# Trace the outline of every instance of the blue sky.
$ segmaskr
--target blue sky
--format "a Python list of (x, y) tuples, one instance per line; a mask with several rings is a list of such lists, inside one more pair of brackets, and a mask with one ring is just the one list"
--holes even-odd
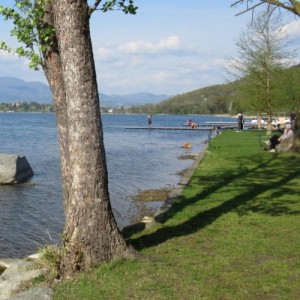
[[(136, 15), (125, 15), (120, 12), (113, 12), (103, 13), (98, 11), (93, 14), (91, 21), (91, 29), (99, 89), (101, 93), (112, 94), (128, 94), (140, 92), (147, 92), (158, 94), (176, 95), (206, 86), (227, 82), (226, 68), (229, 58), (237, 55), (237, 48), (235, 44), (241, 32), (246, 30), (247, 26), (251, 20), (251, 13), (235, 16), (240, 11), (229, 6), (234, 1), (224, 0), (134, 0), (139, 9)], [(26, 61), (15, 56), (0, 51), (0, 77), (9, 76), (17, 77), (27, 81), (41, 81), (47, 83), (43, 73), (30, 70)], [(294, 48), (300, 46), (300, 33), (299, 18), (286, 13), (286, 20), (290, 23), (288, 33)], [(1, 40), (10, 40), (8, 30), (9, 26), (1, 20)], [(5, 4), (13, 1), (1, 0), (0, 4)]]

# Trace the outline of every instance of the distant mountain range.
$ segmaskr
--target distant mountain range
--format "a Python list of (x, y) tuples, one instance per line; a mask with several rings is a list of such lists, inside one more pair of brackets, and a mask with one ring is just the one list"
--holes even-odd
[(20, 101), (36, 102), (41, 103), (51, 103), (52, 99), (51, 93), (49, 88), (46, 84), (39, 82), (26, 82), (22, 80), (17, 78), (8, 77), (0, 78), (0, 102), (6, 102), (8, 103)]
[[(43, 83), (39, 82), (27, 82), (17, 78), (11, 77), (2, 77), (0, 80), (0, 102), (10, 103), (22, 101), (30, 102), (47, 103), (52, 103), (52, 97), (51, 92), (49, 86)], [(157, 95), (149, 93), (138, 93), (127, 95), (108, 95), (100, 93), (100, 98), (101, 106), (110, 107), (142, 105), (150, 103), (158, 103), (164, 100), (169, 98), (171, 96), (165, 95)]]

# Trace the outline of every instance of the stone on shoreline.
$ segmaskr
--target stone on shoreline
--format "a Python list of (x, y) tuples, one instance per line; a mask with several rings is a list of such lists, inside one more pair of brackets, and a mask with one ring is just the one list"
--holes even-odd
[(0, 153), (0, 185), (9, 184), (13, 184), (25, 182), (27, 180), (31, 177), (32, 177), (34, 173), (25, 156), (20, 156), (16, 154), (10, 154)]
[(41, 267), (41, 266), (38, 262), (41, 255), (33, 255), (29, 258), (23, 259), (16, 259), (4, 258), (0, 259), (0, 267), (4, 268), (4, 272), (0, 276), (0, 300), (10, 300), (14, 299), (25, 300), (49, 300), (53, 298), (53, 290), (46, 286), (41, 286), (28, 289), (22, 292), (18, 292), (27, 285), (25, 284), (32, 281), (35, 278), (45, 275), (47, 270)]

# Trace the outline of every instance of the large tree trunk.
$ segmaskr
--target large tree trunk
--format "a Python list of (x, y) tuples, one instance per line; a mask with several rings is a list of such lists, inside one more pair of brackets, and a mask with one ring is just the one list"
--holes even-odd
[(109, 198), (108, 185), (108, 179), (106, 163), (96, 77), (89, 26), (88, 6), (85, 0), (53, 0), (54, 23), (57, 35), (62, 66), (65, 91), (69, 133), (68, 137), (69, 155), (69, 167), (68, 174), (70, 180), (68, 208), (65, 212), (66, 216), (64, 243), (65, 242), (66, 255), (64, 259), (64, 271), (68, 274), (80, 269), (85, 269), (103, 262), (107, 262), (116, 257), (122, 257), (132, 255), (134, 251), (126, 245), (125, 241), (120, 233), (114, 218)]
[[(45, 47), (43, 53), (43, 68), (52, 93), (54, 110), (56, 115), (56, 122), (58, 134), (60, 152), (61, 172), (64, 196), (65, 211), (68, 207), (68, 188), (69, 182), (68, 178), (69, 170), (69, 161), (68, 138), (69, 129), (68, 128), (68, 122), (66, 104), (66, 100), (63, 76), (62, 73), (62, 68), (60, 56), (58, 48), (57, 39), (54, 34), (51, 38), (51, 44), (47, 43), (40, 39), (40, 44)], [(44, 3), (44, 15), (40, 30), (44, 29), (46, 27), (54, 27), (54, 21), (51, 1)]]

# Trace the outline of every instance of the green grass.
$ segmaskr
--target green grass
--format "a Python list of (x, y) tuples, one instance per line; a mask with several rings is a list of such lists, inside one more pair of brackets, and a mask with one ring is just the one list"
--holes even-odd
[(300, 299), (300, 241), (299, 237), (300, 219), (300, 166), (298, 153), (270, 153), (262, 150), (261, 143), (266, 138), (256, 131), (238, 132), (226, 132), (216, 137), (212, 142), (203, 160), (196, 170), (189, 184), (171, 210), (163, 216), (162, 221), (155, 226), (127, 237), (129, 242), (141, 253), (141, 257), (132, 261), (119, 260), (100, 267), (87, 274), (83, 274), (77, 279), (56, 287), (55, 299), (181, 299)]

